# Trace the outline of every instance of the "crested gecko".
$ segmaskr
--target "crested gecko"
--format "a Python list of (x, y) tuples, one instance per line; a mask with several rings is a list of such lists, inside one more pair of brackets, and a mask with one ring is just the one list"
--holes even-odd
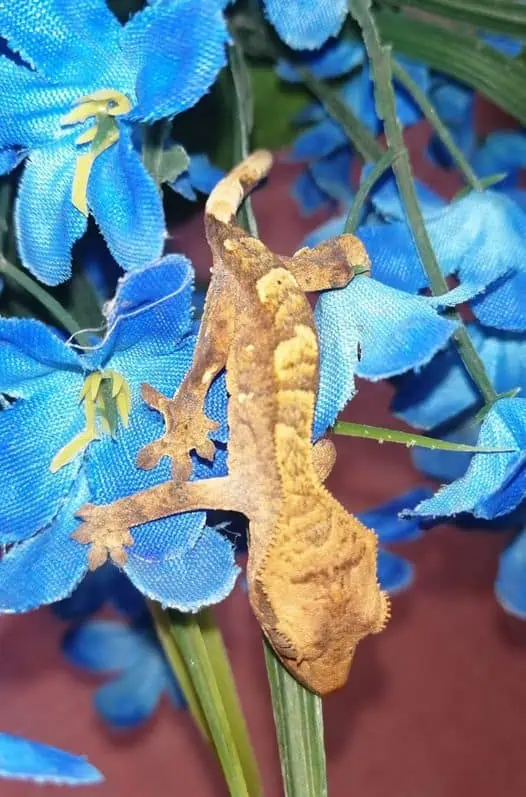
[[(292, 257), (278, 256), (236, 224), (236, 213), (244, 197), (270, 171), (271, 155), (257, 150), (218, 183), (207, 201), (205, 213), (206, 236), (213, 254), (213, 270), (192, 365), (173, 398), (164, 396), (149, 385), (142, 385), (143, 400), (165, 417), (165, 434), (139, 452), (137, 463), (141, 468), (153, 469), (164, 455), (172, 459), (172, 480), (106, 505), (85, 504), (77, 514), (84, 521), (73, 535), (78, 542), (90, 545), (89, 562), (93, 570), (109, 557), (119, 564), (126, 562), (126, 547), (133, 545), (132, 527), (184, 511), (222, 509), (243, 513), (249, 520), (248, 585), (249, 601), (263, 631), (281, 661), (301, 683), (322, 696), (345, 684), (357, 643), (368, 634), (381, 632), (389, 618), (389, 601), (377, 582), (377, 536), (346, 511), (322, 485), (336, 459), (333, 444), (323, 439), (312, 445), (311, 438), (319, 374), (318, 340), (312, 310), (304, 292), (346, 286), (357, 268), (368, 269), (369, 261), (362, 243), (353, 235), (343, 235), (311, 249), (302, 248)], [(216, 448), (208, 436), (215, 424), (204, 415), (204, 401), (211, 382), (225, 366), (229, 401), (228, 476), (188, 482), (192, 470), (191, 451), (211, 461)]]

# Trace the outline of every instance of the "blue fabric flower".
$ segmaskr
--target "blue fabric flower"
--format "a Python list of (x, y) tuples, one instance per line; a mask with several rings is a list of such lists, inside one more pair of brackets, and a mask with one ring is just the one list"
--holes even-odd
[(165, 691), (177, 709), (185, 705), (183, 696), (147, 618), (129, 625), (119, 621), (93, 620), (74, 627), (67, 632), (63, 641), (63, 650), (66, 657), (72, 664), (86, 671), (97, 674), (117, 674), (115, 678), (97, 689), (95, 695), (95, 707), (103, 719), (112, 726), (123, 729), (131, 729), (143, 723), (153, 714)]
[(479, 446), (508, 449), (507, 453), (479, 453), (474, 455), (464, 476), (443, 488), (433, 497), (420, 503), (409, 513), (437, 517), (453, 515), (468, 511), (476, 517), (487, 519), (501, 516), (512, 511), (519, 505), (526, 495), (526, 400), (518, 397), (498, 400), (491, 408), (481, 426), (478, 442)]
[[(0, 32), (11, 49), (0, 60), (0, 162), (4, 173), (26, 157), (15, 210), (16, 226), (21, 258), (29, 270), (45, 283), (55, 285), (71, 276), (71, 248), (86, 230), (88, 210), (93, 215), (116, 261), (125, 269), (138, 269), (161, 257), (164, 240), (164, 225), (161, 194), (143, 165), (131, 137), (138, 123), (171, 117), (192, 106), (209, 89), (224, 64), (227, 29), (216, 0), (156, 0), (121, 26), (103, 0), (87, 0), (80, 5), (73, 0), (21, 0), (0, 6)], [(89, 159), (95, 132), (96, 157)]]
[[(438, 355), (426, 366), (417, 372), (406, 374), (397, 381), (397, 393), (391, 407), (394, 413), (412, 425), (425, 430), (431, 430), (454, 419), (460, 419), (468, 413), (472, 415), (481, 407), (480, 395), (471, 380), (454, 347), (450, 346)], [(467, 325), (469, 335), (484, 364), (488, 377), (498, 393), (504, 393), (517, 388), (526, 393), (526, 334), (505, 332), (486, 328), (474, 322)]]
[(292, 48), (312, 50), (320, 48), (330, 36), (335, 36), (341, 28), (348, 12), (347, 0), (331, 0), (331, 2), (320, 2), (314, 3), (309, 0), (288, 0), (284, 2), (280, 0), (262, 0), (266, 15), (282, 40)]
[(506, 612), (522, 620), (526, 620), (526, 529), (523, 528), (500, 556), (498, 572), (495, 584), (495, 592), (498, 602)]
[(378, 555), (378, 579), (382, 588), (392, 594), (400, 592), (410, 586), (414, 578), (414, 569), (411, 563), (402, 557), (383, 548), (383, 544), (412, 541), (418, 539), (421, 535), (420, 523), (414, 518), (400, 518), (399, 514), (402, 509), (414, 506), (433, 494), (429, 488), (417, 487), (384, 503), (357, 515), (358, 519), (364, 524), (375, 531), (378, 537), (380, 544)]
[[(181, 256), (171, 256), (148, 268), (123, 278), (107, 316), (108, 334), (98, 346), (79, 354), (37, 320), (0, 319), (0, 392), (9, 397), (9, 406), (0, 412), (0, 465), (4, 486), (0, 512), (0, 544), (11, 546), (0, 562), (0, 610), (22, 611), (67, 597), (87, 571), (87, 548), (70, 537), (80, 523), (74, 513), (87, 501), (106, 503), (169, 479), (171, 466), (165, 461), (152, 472), (134, 467), (138, 449), (162, 435), (163, 419), (142, 401), (139, 387), (145, 381), (166, 395), (174, 393), (191, 363), (196, 333), (191, 320), (192, 272), (189, 262)], [(220, 600), (232, 589), (237, 573), (232, 547), (226, 538), (205, 527), (205, 512), (182, 514), (137, 527), (124, 571), (143, 594), (187, 611)], [(69, 462), (53, 473), (50, 466), (59, 451), (66, 452), (86, 427), (86, 401), (79, 401), (85, 384), (105, 403), (109, 419), (115, 408), (107, 394), (110, 384), (117, 403), (119, 392), (129, 390), (131, 409), (127, 429), (121, 421), (114, 436), (102, 433)], [(217, 379), (210, 392), (206, 409), (211, 418), (224, 422), (214, 436), (220, 443), (226, 441), (226, 395), (223, 378)], [(220, 445), (213, 466), (195, 458), (194, 476), (199, 478), (226, 473), (226, 453)], [(98, 394), (97, 374), (109, 372), (114, 376)]]
[[(470, 160), (474, 152), (477, 141), (475, 126), (475, 94), (471, 88), (450, 78), (443, 75), (434, 75), (429, 85), (429, 99), (441, 120), (446, 126), (456, 144), (466, 157)], [(430, 140), (428, 151), (432, 161), (443, 168), (451, 168), (454, 164), (449, 151), (437, 135), (433, 134)]]
[(295, 62), (305, 66), (319, 79), (329, 79), (339, 77), (353, 70), (357, 67), (363, 65), (365, 57), (365, 49), (361, 43), (347, 40), (332, 40), (314, 52), (309, 51), (293, 54), (289, 60), (280, 58), (276, 66), (276, 71), (280, 78), (289, 82), (302, 82), (302, 77), (294, 66)]
[(325, 157), (312, 161), (293, 183), (291, 193), (296, 200), (303, 214), (308, 215), (331, 204), (335, 205), (339, 203), (348, 208), (354, 196), (350, 181), (352, 158), (352, 152), (348, 146), (335, 150)]
[[(304, 211), (309, 212), (313, 209), (311, 181), (315, 182), (320, 190), (319, 206), (334, 199), (345, 202), (352, 198), (350, 179), (350, 165), (353, 149), (342, 126), (329, 116), (321, 104), (316, 102), (308, 105), (297, 114), (294, 121), (298, 124), (312, 125), (299, 134), (292, 146), (291, 156), (293, 160), (309, 160), (309, 180), (302, 176), (294, 183), (293, 194)], [(278, 63), (277, 71), (282, 79), (295, 83), (301, 78), (294, 67), (295, 63), (306, 66), (320, 79), (340, 76), (359, 66), (363, 67), (348, 79), (341, 89), (340, 94), (342, 100), (375, 136), (382, 131), (382, 125), (376, 113), (370, 68), (367, 62), (365, 49), (361, 43), (338, 41), (327, 44), (319, 53), (299, 53), (294, 61)], [(421, 118), (420, 110), (403, 86), (395, 85), (398, 115), (404, 127), (413, 124)], [(398, 58), (424, 92), (428, 90), (428, 68), (404, 58)], [(328, 192), (322, 181), (330, 179), (332, 190)], [(349, 164), (342, 164), (344, 156)]]
[(0, 733), (0, 778), (32, 781), (41, 784), (66, 785), (74, 786), (100, 783), (103, 779), (101, 773), (90, 764), (85, 758), (71, 754), (50, 746), (4, 733)]
[[(526, 288), (526, 267), (523, 255), (523, 243), (526, 233), (526, 213), (508, 197), (493, 191), (486, 191), (481, 193), (473, 192), (443, 208), (432, 208), (430, 204), (423, 208), (427, 231), (444, 275), (456, 274), (466, 293), (474, 296), (471, 305), (476, 317), (485, 325), (512, 331), (526, 330), (526, 309), (520, 299)], [(358, 233), (373, 261), (373, 276), (385, 284), (412, 294), (427, 287), (427, 278), (423, 270), (409, 227), (405, 221), (386, 224), (370, 224), (361, 227)]]
[(446, 344), (456, 328), (456, 323), (440, 316), (429, 298), (411, 295), (389, 287), (373, 279), (357, 276), (343, 289), (322, 293), (316, 305), (315, 316), (320, 339), (320, 382), (315, 423), (315, 434), (321, 434), (326, 427), (332, 425), (338, 413), (355, 393), (354, 374), (374, 381), (390, 377), (424, 365)]
[(135, 621), (144, 618), (146, 611), (144, 598), (124, 574), (110, 563), (106, 563), (94, 571), (90, 571), (69, 597), (52, 605), (52, 612), (62, 620), (80, 622), (88, 618), (104, 606), (109, 605), (127, 618)]
[(526, 211), (526, 191), (520, 187), (520, 170), (526, 168), (526, 136), (523, 132), (515, 131), (497, 131), (489, 134), (483, 143), (473, 154), (471, 161), (474, 170), (478, 177), (483, 178), (505, 173), (505, 177), (493, 186), (493, 190), (504, 193), (518, 204), (522, 209)]
[(172, 189), (189, 201), (195, 201), (197, 198), (197, 192), (204, 194), (209, 194), (218, 182), (224, 175), (223, 171), (211, 163), (205, 153), (195, 154), (190, 156), (190, 162), (186, 171), (169, 184)]

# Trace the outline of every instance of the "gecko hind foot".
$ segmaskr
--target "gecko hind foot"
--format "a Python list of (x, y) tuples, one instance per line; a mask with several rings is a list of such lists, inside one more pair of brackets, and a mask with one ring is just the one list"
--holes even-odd
[(200, 405), (195, 402), (190, 394), (177, 394), (172, 400), (145, 383), (142, 387), (142, 398), (154, 409), (160, 412), (164, 418), (166, 431), (159, 439), (143, 447), (139, 452), (136, 460), (138, 467), (148, 470), (155, 468), (163, 457), (168, 456), (172, 461), (172, 476), (175, 481), (181, 482), (188, 481), (194, 467), (189, 453), (194, 450), (201, 458), (212, 461), (215, 455), (215, 444), (209, 437), (209, 433), (216, 431), (220, 424), (208, 418)]
[(122, 519), (112, 513), (110, 506), (86, 504), (80, 508), (76, 514), (83, 522), (71, 536), (76, 542), (90, 546), (88, 557), (89, 570), (94, 570), (103, 565), (109, 557), (115, 564), (122, 566), (126, 564), (128, 558), (125, 548), (133, 545), (134, 540), (129, 528)]

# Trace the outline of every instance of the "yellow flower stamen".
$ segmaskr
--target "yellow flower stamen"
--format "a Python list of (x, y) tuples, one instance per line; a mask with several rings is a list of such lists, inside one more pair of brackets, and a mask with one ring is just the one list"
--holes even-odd
[(101, 90), (90, 95), (81, 97), (77, 100), (77, 107), (62, 118), (61, 123), (62, 127), (80, 124), (93, 117), (95, 121), (94, 125), (80, 135), (75, 142), (77, 146), (91, 143), (91, 147), (88, 151), (78, 155), (74, 175), (72, 189), (72, 201), (76, 208), (85, 215), (88, 216), (87, 191), (90, 173), (95, 159), (103, 152), (116, 143), (119, 137), (119, 129), (115, 117), (128, 113), (131, 108), (131, 102), (123, 93), (113, 90)]
[(79, 400), (83, 405), (86, 421), (84, 429), (62, 448), (57, 452), (50, 465), (51, 472), (56, 472), (84, 452), (90, 443), (101, 438), (101, 434), (115, 435), (119, 422), (126, 428), (128, 425), (131, 408), (131, 391), (128, 383), (122, 375), (111, 369), (90, 373), (85, 381), (80, 394)]

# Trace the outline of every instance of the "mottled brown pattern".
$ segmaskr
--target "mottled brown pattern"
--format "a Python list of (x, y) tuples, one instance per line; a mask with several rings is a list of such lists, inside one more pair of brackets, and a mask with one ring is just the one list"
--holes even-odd
[[(264, 632), (285, 665), (302, 683), (322, 695), (344, 685), (357, 643), (368, 634), (381, 631), (389, 617), (388, 600), (378, 586), (376, 574), (377, 542), (375, 535), (345, 510), (322, 485), (334, 462), (334, 447), (327, 441), (310, 444), (318, 379), (318, 342), (312, 312), (304, 292), (345, 286), (357, 268), (368, 269), (368, 257), (360, 241), (349, 234), (311, 249), (302, 249), (291, 258), (277, 256), (237, 226), (234, 216), (243, 197), (268, 171), (271, 161), (269, 153), (255, 152), (217, 185), (206, 205), (206, 233), (214, 258), (214, 267), (193, 364), (175, 396), (171, 400), (145, 385), (142, 396), (165, 417), (166, 430), (162, 438), (139, 452), (138, 465), (153, 468), (162, 456), (172, 457), (174, 480), (105, 506), (85, 505), (78, 514), (86, 521), (74, 535), (78, 541), (91, 544), (90, 565), (96, 567), (109, 556), (121, 565), (132, 540), (129, 529), (141, 523), (192, 509), (223, 509), (243, 512), (249, 520), (248, 586), (250, 602)], [(225, 365), (229, 397), (229, 476), (189, 483), (190, 450), (211, 459), (215, 453), (208, 435), (213, 426), (203, 413), (203, 402), (212, 379)]]

